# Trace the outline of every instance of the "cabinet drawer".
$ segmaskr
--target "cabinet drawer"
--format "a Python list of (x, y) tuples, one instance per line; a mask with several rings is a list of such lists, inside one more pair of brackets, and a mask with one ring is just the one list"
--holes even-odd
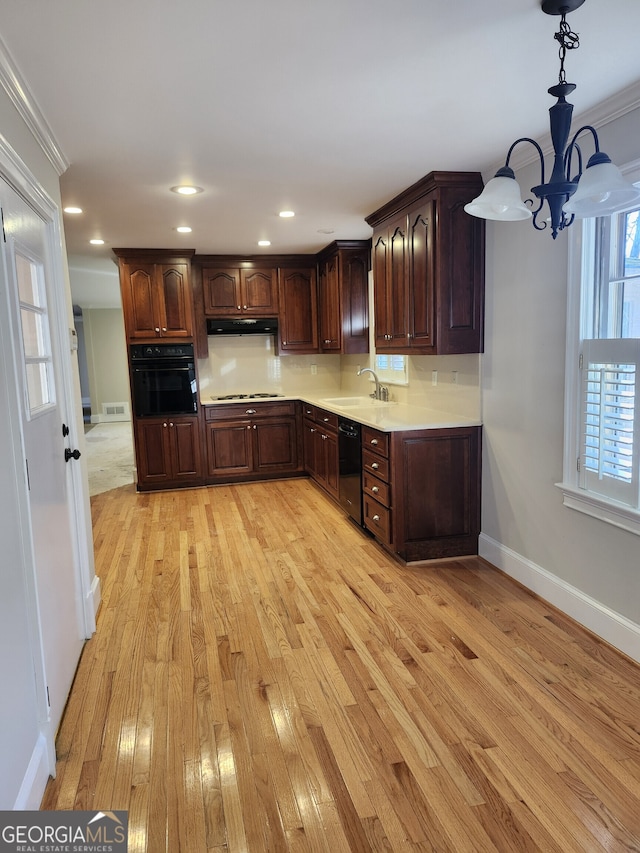
[(391, 511), (374, 500), (365, 494), (363, 498), (363, 507), (364, 523), (366, 528), (376, 535), (379, 539), (387, 544), (391, 544), (391, 532), (390, 517)]
[(382, 456), (389, 458), (389, 433), (380, 432), (367, 426), (363, 426), (362, 431), (362, 445), (363, 449), (369, 449)]
[(363, 471), (372, 473), (377, 477), (385, 482), (389, 482), (389, 463), (388, 459), (383, 458), (363, 448), (362, 455)]
[(321, 409), (315, 408), (315, 419), (318, 424), (323, 425), (330, 429), (337, 430), (338, 426), (338, 416), (335, 414)]
[(229, 404), (226, 403), (204, 407), (206, 421), (229, 420), (248, 417), (252, 418), (290, 416), (295, 415), (295, 401), (260, 403), (249, 400), (245, 402)]
[(364, 471), (363, 474), (363, 489), (364, 493), (370, 496), (386, 507), (390, 507), (390, 488), (388, 484)]

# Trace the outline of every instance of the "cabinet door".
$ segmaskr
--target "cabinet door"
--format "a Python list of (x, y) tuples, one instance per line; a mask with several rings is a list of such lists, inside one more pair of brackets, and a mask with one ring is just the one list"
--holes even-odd
[(341, 253), (340, 259), (341, 301), (341, 337), (342, 341), (341, 352), (345, 354), (365, 353), (369, 351), (369, 338), (368, 277), (370, 248), (355, 251), (347, 250)]
[(435, 202), (425, 202), (408, 212), (408, 306), (409, 328), (409, 347), (423, 354), (435, 353), (435, 309), (434, 304), (435, 282), (435, 255), (433, 246), (435, 211)]
[(236, 268), (228, 269), (202, 268), (202, 281), (205, 315), (215, 316), (236, 315), (241, 311), (240, 271)]
[(197, 418), (190, 418), (178, 419), (174, 418), (169, 420), (169, 437), (171, 452), (171, 460), (172, 478), (177, 481), (186, 480), (196, 480), (202, 476), (200, 445), (200, 439), (199, 422)]
[(208, 475), (213, 476), (244, 474), (253, 471), (252, 434), (251, 424), (247, 421), (232, 421), (207, 424)]
[(158, 337), (161, 332), (157, 306), (158, 298), (155, 286), (155, 265), (151, 263), (132, 264), (122, 265), (121, 274), (123, 309), (127, 334), (130, 339)]
[(177, 264), (173, 265), (156, 265), (156, 272), (159, 320), (161, 337), (172, 337), (187, 338), (192, 336), (192, 298), (189, 279), (188, 268), (186, 264)]
[(318, 291), (320, 327), (319, 333), (320, 341), (320, 351), (341, 353), (341, 321), (340, 298), (339, 262), (338, 254), (328, 260), (321, 266)]
[(288, 269), (283, 267), (279, 272), (279, 298), (280, 302), (279, 319), (280, 353), (318, 353), (317, 292), (315, 268)]
[(337, 434), (330, 432), (324, 432), (322, 436), (322, 441), (324, 448), (324, 453), (325, 461), (324, 465), (325, 471), (325, 486), (327, 490), (334, 498), (338, 498), (339, 486), (339, 462), (338, 439)]
[(305, 471), (313, 477), (317, 478), (317, 467), (316, 456), (317, 448), (316, 435), (318, 431), (317, 427), (313, 421), (305, 418), (303, 425), (303, 443), (304, 463)]
[(171, 470), (171, 458), (168, 419), (138, 420), (135, 425), (137, 470), (138, 486), (142, 488), (168, 483), (172, 479)]
[(409, 346), (408, 313), (408, 240), (406, 215), (402, 214), (375, 233), (373, 242), (374, 296), (376, 331), (376, 348), (383, 352), (398, 352), (407, 350)]
[(278, 420), (255, 421), (252, 428), (254, 435), (254, 472), (259, 473), (266, 473), (295, 471), (298, 467), (298, 461), (295, 417)]
[(277, 315), (278, 311), (277, 271), (273, 269), (241, 269), (240, 273), (242, 313), (263, 316)]

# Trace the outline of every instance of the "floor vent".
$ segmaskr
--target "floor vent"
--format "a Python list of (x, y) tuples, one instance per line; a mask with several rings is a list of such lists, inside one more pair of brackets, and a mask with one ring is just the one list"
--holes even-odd
[(128, 402), (109, 402), (102, 404), (102, 411), (100, 419), (101, 422), (116, 421), (126, 421), (130, 420), (130, 408)]

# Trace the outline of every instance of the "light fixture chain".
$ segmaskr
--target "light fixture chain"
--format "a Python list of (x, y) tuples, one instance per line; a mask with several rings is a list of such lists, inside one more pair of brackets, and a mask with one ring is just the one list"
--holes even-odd
[(567, 50), (575, 49), (579, 47), (579, 37), (578, 33), (573, 32), (566, 20), (566, 12), (563, 12), (562, 14), (558, 32), (554, 34), (554, 38), (559, 42), (560, 46), (559, 52), (560, 62), (559, 83), (566, 83), (566, 75), (564, 65)]

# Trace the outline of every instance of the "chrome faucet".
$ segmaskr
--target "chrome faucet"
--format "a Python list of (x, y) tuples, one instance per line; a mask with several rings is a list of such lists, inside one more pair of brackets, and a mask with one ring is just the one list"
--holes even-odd
[(381, 386), (377, 376), (374, 370), (370, 368), (363, 368), (357, 371), (357, 375), (359, 376), (367, 372), (372, 374), (375, 382), (375, 392), (369, 396), (377, 400), (388, 400), (388, 388)]

